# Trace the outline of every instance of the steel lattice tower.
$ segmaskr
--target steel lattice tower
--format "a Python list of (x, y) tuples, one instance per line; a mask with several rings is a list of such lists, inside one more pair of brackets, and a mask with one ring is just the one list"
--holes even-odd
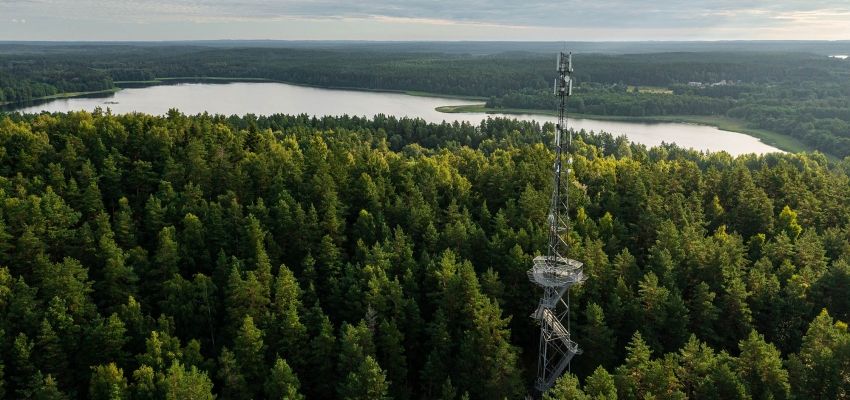
[[(555, 82), (554, 91), (559, 99), (559, 115), (554, 138), (553, 189), (548, 216), (548, 246), (546, 255), (534, 258), (532, 268), (527, 272), (530, 281), (541, 287), (543, 291), (538, 307), (531, 316), (540, 323), (540, 331), (537, 378), (534, 386), (541, 394), (551, 388), (559, 376), (567, 369), (572, 358), (581, 352), (577, 343), (571, 339), (569, 328), (569, 297), (568, 292), (571, 287), (586, 280), (582, 270), (583, 263), (567, 258), (568, 245), (562, 236), (569, 233), (568, 196), (569, 177), (572, 161), (570, 154), (572, 134), (566, 127), (566, 100), (572, 93), (572, 71), (571, 54), (562, 53), (558, 56), (557, 67), (558, 77)], [(562, 167), (565, 152), (566, 154), (566, 167), (562, 175)], [(564, 309), (559, 311), (559, 305), (563, 305)], [(567, 301), (563, 300), (566, 293)]]

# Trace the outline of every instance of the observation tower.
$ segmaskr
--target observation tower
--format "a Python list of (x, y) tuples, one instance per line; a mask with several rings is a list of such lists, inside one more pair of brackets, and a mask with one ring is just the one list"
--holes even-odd
[[(540, 325), (540, 332), (537, 377), (534, 388), (542, 394), (552, 387), (557, 379), (568, 368), (573, 356), (583, 353), (577, 343), (573, 341), (570, 334), (569, 311), (569, 289), (587, 279), (582, 270), (583, 263), (566, 257), (568, 246), (562, 235), (569, 235), (569, 199), (568, 188), (572, 162), (569, 152), (571, 148), (572, 134), (566, 127), (566, 100), (572, 93), (572, 71), (571, 55), (561, 52), (558, 57), (557, 66), (558, 77), (554, 85), (554, 93), (559, 99), (559, 114), (554, 137), (553, 189), (548, 216), (548, 243), (546, 255), (539, 256), (534, 258), (532, 267), (527, 273), (529, 280), (542, 288), (543, 292), (537, 308), (531, 315)], [(566, 156), (565, 168), (563, 161)], [(564, 308), (559, 311), (561, 304)]]

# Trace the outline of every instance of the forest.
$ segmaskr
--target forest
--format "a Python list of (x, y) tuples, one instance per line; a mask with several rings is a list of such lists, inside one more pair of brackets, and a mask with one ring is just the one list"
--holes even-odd
[[(554, 61), (547, 43), (412, 43), (403, 45), (388, 43), (301, 42), (265, 43), (176, 42), (161, 44), (0, 44), (0, 103), (19, 103), (63, 93), (90, 92), (130, 86), (162, 84), (157, 78), (200, 78), (263, 79), (319, 86), (420, 92), (486, 98), (491, 109), (532, 109), (550, 111), (554, 108), (550, 87)], [(589, 115), (640, 117), (665, 116), (720, 116), (741, 120), (750, 128), (763, 129), (796, 138), (815, 149), (839, 158), (850, 156), (850, 60), (828, 58), (823, 51), (850, 51), (844, 42), (787, 43), (787, 51), (776, 47), (779, 43), (743, 42), (739, 44), (635, 43), (630, 47), (615, 43), (574, 44), (581, 51), (575, 55), (577, 91), (570, 104), (572, 111)], [(659, 88), (663, 91), (640, 91), (640, 87)]]
[[(0, 397), (40, 399), (518, 399), (529, 393), (536, 367), (538, 330), (530, 316), (539, 295), (525, 275), (533, 257), (545, 248), (553, 125), (490, 118), (478, 124), (430, 124), (414, 119), (345, 117), (184, 115), (175, 109), (163, 117), (140, 114), (115, 115), (98, 110), (65, 114), (5, 115), (0, 122)], [(850, 160), (830, 161), (821, 153), (732, 156), (722, 152), (705, 154), (668, 145), (649, 149), (612, 135), (577, 132), (570, 182), (572, 228), (565, 234), (574, 258), (584, 261), (588, 281), (570, 292), (573, 337), (584, 350), (546, 399), (817, 399), (850, 397), (850, 296)]]

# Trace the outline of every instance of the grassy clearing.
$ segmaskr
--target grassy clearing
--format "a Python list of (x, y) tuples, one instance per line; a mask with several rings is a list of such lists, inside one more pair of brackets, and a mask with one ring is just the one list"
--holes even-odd
[[(596, 115), (571, 113), (569, 115), (576, 118), (583, 118), (601, 120), (632, 122), (666, 122), (687, 123), (712, 126), (722, 130), (746, 134), (757, 138), (767, 144), (788, 152), (813, 152), (814, 148), (793, 137), (766, 130), (749, 127), (745, 121), (735, 119), (722, 116), (700, 116), (686, 115), (641, 117)], [(555, 116), (557, 112), (550, 110), (541, 110), (506, 108), (495, 109), (487, 107), (483, 104), (471, 104), (469, 105), (436, 107), (437, 111), (448, 113), (475, 113), (500, 114), (531, 114)]]

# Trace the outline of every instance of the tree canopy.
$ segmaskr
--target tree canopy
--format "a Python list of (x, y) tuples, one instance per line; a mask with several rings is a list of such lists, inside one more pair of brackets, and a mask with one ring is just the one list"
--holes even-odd
[[(428, 124), (420, 120), (374, 117), (245, 116), (112, 114), (100, 111), (8, 116), (0, 121), (0, 390), (7, 398), (324, 398), (473, 399), (520, 398), (529, 392), (535, 369), (538, 329), (529, 315), (538, 297), (525, 273), (546, 243), (545, 210), (551, 188), (549, 140), (554, 126), (492, 118), (478, 124)], [(847, 397), (850, 233), (850, 161), (834, 162), (819, 153), (732, 156), (684, 150), (671, 145), (648, 148), (605, 134), (577, 133), (571, 182), (571, 257), (585, 261), (589, 280), (570, 293), (573, 338), (586, 350), (548, 396), (552, 398), (838, 398)]]

